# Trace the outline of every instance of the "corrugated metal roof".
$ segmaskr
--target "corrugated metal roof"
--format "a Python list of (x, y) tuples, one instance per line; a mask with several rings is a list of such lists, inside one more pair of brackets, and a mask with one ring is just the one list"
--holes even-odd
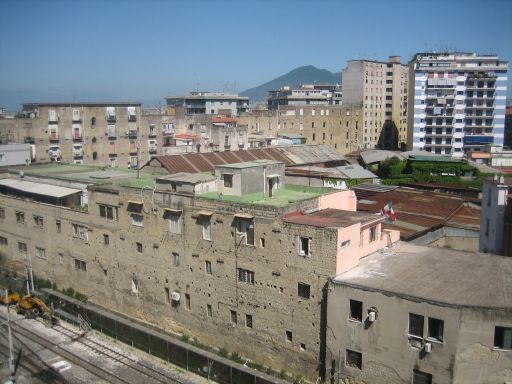
[(359, 212), (355, 212), (335, 209), (326, 209), (307, 214), (297, 211), (283, 215), (283, 221), (291, 223), (315, 226), (318, 227), (347, 227), (359, 223), (364, 224), (376, 221), (380, 221), (384, 219), (383, 217), (378, 215)]
[(0, 179), (0, 185), (20, 191), (28, 193), (46, 196), (50, 196), (56, 198), (60, 198), (74, 194), (81, 193), (81, 190), (72, 188), (58, 186), (49, 184), (37, 183), (28, 181), (13, 179)]
[(378, 176), (359, 165), (349, 165), (345, 166), (342, 166), (336, 167), (340, 172), (348, 178), (351, 179), (359, 179), (378, 178)]

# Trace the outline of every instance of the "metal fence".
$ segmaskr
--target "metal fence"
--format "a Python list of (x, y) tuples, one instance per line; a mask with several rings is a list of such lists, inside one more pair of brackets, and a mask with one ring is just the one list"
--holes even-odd
[(48, 289), (43, 289), (48, 295), (48, 303), (54, 308), (61, 308), (56, 313), (66, 320), (78, 323), (79, 315), (87, 320), (92, 328), (112, 338), (197, 374), (219, 383), (226, 384), (283, 384), (287, 382), (204, 350), (170, 336), (126, 318), (121, 317), (94, 306), (71, 298), (56, 291)]

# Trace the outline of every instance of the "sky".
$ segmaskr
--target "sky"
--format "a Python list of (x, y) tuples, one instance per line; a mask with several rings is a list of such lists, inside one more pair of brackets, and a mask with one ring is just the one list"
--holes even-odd
[[(303, 65), (311, 65), (339, 73), (350, 59), (387, 60), (390, 55), (402, 55), (402, 62), (407, 63), (416, 52), (435, 51), (457, 51), (497, 54), (504, 60), (512, 60), (512, 0), (431, 0), (425, 1), (401, 0), (184, 0), (0, 0), (0, 106), (15, 111), (25, 102), (52, 101), (140, 101), (147, 105), (163, 104), (165, 96), (182, 95), (195, 90), (238, 93), (273, 79)], [(509, 74), (509, 97), (512, 97), (512, 76)]]

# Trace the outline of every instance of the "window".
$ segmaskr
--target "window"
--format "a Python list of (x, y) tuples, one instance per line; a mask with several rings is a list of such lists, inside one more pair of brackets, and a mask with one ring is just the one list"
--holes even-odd
[(362, 322), (362, 310), (363, 306), (361, 301), (354, 300), (350, 300), (350, 308), (349, 319), (355, 321)]
[(36, 247), (36, 253), (37, 257), (44, 258), (46, 258), (46, 250), (44, 248)]
[(204, 240), (211, 240), (211, 224), (210, 217), (204, 217), (203, 215), (202, 220), (202, 236)]
[(248, 245), (254, 245), (254, 224), (253, 219), (244, 219), (238, 218), (236, 224), (237, 224), (237, 228), (236, 229), (237, 233), (242, 234), (245, 238), (245, 244)]
[(73, 233), (74, 237), (75, 237), (88, 241), (88, 228), (84, 226), (76, 224), (73, 224)]
[(103, 244), (106, 246), (110, 245), (109, 244), (109, 235), (107, 234), (103, 234)]
[(24, 212), (18, 211), (16, 213), (16, 221), (19, 223), (24, 223), (25, 221), (25, 216)]
[(61, 220), (56, 220), (55, 225), (56, 223), (56, 231), (57, 233), (61, 233), (62, 229)]
[(419, 338), (423, 338), (424, 317), (416, 314), (410, 313), (409, 316), (409, 329), (408, 333), (410, 336), (414, 336)]
[(138, 280), (134, 277), (132, 277), (131, 284), (132, 289), (132, 293), (137, 294), (138, 294)]
[(248, 284), (254, 284), (254, 277), (255, 275), (253, 271), (246, 270), (244, 269), (238, 268), (238, 281), (247, 283)]
[(300, 343), (300, 349), (301, 351), (305, 351), (306, 349), (306, 344), (304, 343)]
[(260, 238), (260, 246), (261, 248), (265, 248), (265, 238)]
[(287, 342), (292, 342), (293, 340), (293, 336), (292, 332), (287, 330), (285, 333), (285, 337)]
[(142, 253), (143, 251), (143, 247), (142, 243), (138, 242), (136, 242), (136, 246), (137, 252)]
[(439, 319), (429, 317), (428, 320), (428, 339), (434, 340), (442, 343), (443, 341), (444, 321)]
[(87, 263), (84, 261), (79, 259), (75, 259), (74, 261), (75, 266), (75, 270), (84, 271), (84, 273), (87, 269)]
[(248, 314), (246, 314), (246, 327), (251, 328), (253, 328), (253, 319), (252, 315)]
[(177, 253), (172, 253), (171, 257), (172, 265), (175, 266), (179, 266), (180, 264), (180, 255)]
[(495, 327), (494, 344), (495, 349), (496, 348), (503, 349), (512, 350), (512, 327), (506, 327), (496, 326), (498, 327)]
[(303, 283), (298, 283), (298, 296), (305, 299), (309, 299), (310, 297), (310, 285)]
[(211, 262), (211, 261), (206, 260), (205, 263), (205, 271), (207, 274), (211, 274), (212, 273)]
[(44, 221), (42, 216), (37, 215), (33, 215), (33, 218), (35, 225), (41, 228), (44, 226)]
[(167, 221), (168, 219), (169, 225), (169, 232), (177, 234), (181, 234), (181, 212), (177, 213), (168, 213), (166, 216)]
[(26, 253), (27, 251), (27, 247), (26, 243), (20, 242), (18, 242), (18, 248), (19, 252)]
[(188, 310), (192, 309), (191, 308), (191, 303), (190, 294), (185, 294), (186, 308)]
[(231, 310), (230, 313), (230, 319), (232, 324), (237, 324), (237, 312), (233, 310)]
[(5, 208), (1, 207), (3, 208), (0, 208), (0, 219), (5, 219)]
[(224, 186), (224, 187), (228, 188), (232, 188), (233, 186), (233, 175), (231, 174), (223, 174)]
[(0, 236), (0, 245), (8, 245), (8, 239), (6, 237)]
[(346, 366), (359, 369), (362, 369), (362, 354), (358, 352), (347, 349), (346, 352)]
[(60, 264), (63, 264), (64, 262), (64, 255), (62, 253), (58, 253), (59, 261)]
[(416, 370), (414, 370), (413, 373), (413, 379), (412, 383), (415, 384), (432, 384), (432, 375), (427, 373)]
[(345, 240), (347, 241), (343, 241), (341, 244), (341, 248), (344, 249), (348, 248), (350, 245), (350, 240)]
[(311, 239), (308, 237), (303, 237), (299, 236), (299, 255), (304, 256), (310, 256)]
[(132, 213), (130, 215), (131, 217), (132, 225), (142, 227), (144, 226), (144, 218), (142, 214)]
[(207, 317), (212, 317), (212, 306), (209, 304), (207, 304)]
[(370, 232), (369, 241), (370, 243), (375, 241), (377, 238), (377, 226), (374, 226), (370, 228)]
[(100, 204), (99, 207), (100, 216), (111, 220), (116, 220), (117, 218), (117, 207), (106, 205)]

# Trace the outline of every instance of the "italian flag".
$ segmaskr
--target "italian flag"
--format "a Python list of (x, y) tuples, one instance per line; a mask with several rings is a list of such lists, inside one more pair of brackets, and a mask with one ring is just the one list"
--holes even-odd
[(391, 222), (396, 221), (396, 215), (393, 210), (392, 206), (392, 202), (391, 202), (386, 205), (385, 205), (381, 211), (381, 214), (387, 217), (386, 218), (386, 219)]

